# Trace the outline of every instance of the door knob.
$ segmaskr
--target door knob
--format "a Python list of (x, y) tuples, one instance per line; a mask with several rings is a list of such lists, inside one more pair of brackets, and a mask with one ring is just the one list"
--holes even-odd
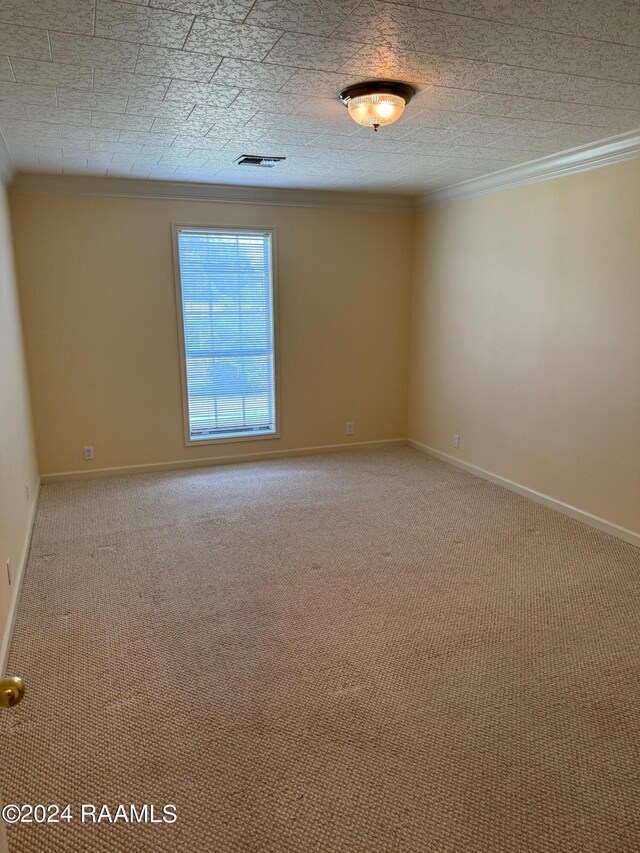
[(24, 695), (25, 689), (24, 683), (20, 677), (8, 677), (0, 680), (0, 708), (10, 708), (20, 703)]

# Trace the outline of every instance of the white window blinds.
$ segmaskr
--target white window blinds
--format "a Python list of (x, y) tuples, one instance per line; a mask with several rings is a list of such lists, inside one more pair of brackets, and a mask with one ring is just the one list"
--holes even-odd
[(188, 406), (189, 437), (192, 441), (276, 433), (275, 389), (274, 323), (271, 234), (263, 232), (178, 228), (177, 236)]

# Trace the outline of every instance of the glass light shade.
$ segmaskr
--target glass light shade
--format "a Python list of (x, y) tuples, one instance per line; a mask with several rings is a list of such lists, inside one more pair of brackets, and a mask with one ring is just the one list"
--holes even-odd
[(401, 96), (392, 94), (370, 94), (350, 98), (348, 102), (348, 109), (350, 117), (359, 124), (365, 126), (374, 127), (392, 124), (400, 118), (405, 108), (405, 100)]

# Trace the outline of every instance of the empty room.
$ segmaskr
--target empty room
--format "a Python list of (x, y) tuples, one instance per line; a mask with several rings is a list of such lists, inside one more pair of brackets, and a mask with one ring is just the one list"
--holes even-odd
[(0, 0), (0, 853), (629, 853), (640, 850), (640, 3), (614, 0)]

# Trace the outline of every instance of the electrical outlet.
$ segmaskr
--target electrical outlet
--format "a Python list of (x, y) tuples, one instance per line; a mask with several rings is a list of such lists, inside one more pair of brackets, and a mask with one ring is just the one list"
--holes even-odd
[(29, 503), (30, 499), (30, 488), (28, 484), (25, 484), (26, 502)]
[(84, 460), (86, 461), (90, 461), (94, 459), (94, 453), (93, 446), (85, 446), (84, 449)]
[(11, 572), (11, 561), (12, 560), (8, 559), (6, 564), (8, 584), (11, 585), (12, 581)]
[(355, 433), (355, 423), (353, 422), (347, 422), (346, 425), (346, 434), (350, 436), (354, 435)]
[(453, 439), (453, 447), (455, 448), (459, 448), (460, 439), (458, 434), (454, 434)]

